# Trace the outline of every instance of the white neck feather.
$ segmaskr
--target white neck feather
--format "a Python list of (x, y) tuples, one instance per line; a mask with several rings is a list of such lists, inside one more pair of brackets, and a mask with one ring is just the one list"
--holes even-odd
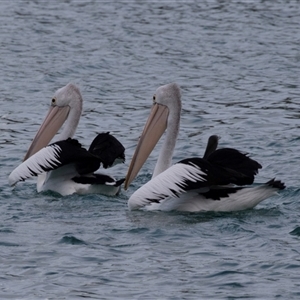
[(174, 110), (170, 110), (165, 138), (156, 164), (152, 177), (153, 178), (167, 169), (172, 165), (172, 159), (179, 131), (180, 123), (180, 118), (181, 106), (178, 107), (178, 108)]
[(73, 137), (75, 133), (81, 116), (83, 99), (79, 89), (76, 85), (70, 83), (65, 86), (57, 90), (54, 95), (54, 99), (56, 99), (56, 104), (61, 107), (68, 106), (70, 110), (62, 130), (57, 139), (60, 140), (64, 140)]
[(58, 140), (64, 140), (73, 137), (75, 133), (80, 119), (82, 108), (81, 106), (77, 106), (71, 108), (67, 119), (64, 125), (63, 129), (59, 135), (57, 139)]

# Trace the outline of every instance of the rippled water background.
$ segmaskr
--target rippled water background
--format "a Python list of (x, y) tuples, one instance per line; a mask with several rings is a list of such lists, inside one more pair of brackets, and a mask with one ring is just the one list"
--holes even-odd
[[(300, 299), (300, 218), (299, 185), (300, 141), (299, 137), (300, 95), (299, 89), (300, 55), (300, 1), (244, 1), (154, 2), (130, 1), (118, 3), (80, 0), (82, 1), (0, 1), (0, 60), (0, 104), (0, 164), (1, 168), (0, 187), (0, 299), (197, 299)], [(84, 100), (84, 112), (75, 136), (87, 147), (97, 132), (110, 131), (125, 145), (127, 158), (126, 165), (113, 168), (109, 172), (119, 178), (124, 176), (152, 103), (152, 95), (158, 86), (175, 81), (181, 86), (183, 106), (181, 129), (175, 153), (175, 160), (202, 154), (209, 134), (221, 135), (220, 146), (234, 147), (248, 152), (264, 166), (256, 181), (263, 182), (275, 177), (285, 181), (287, 188), (279, 195), (268, 199), (252, 210), (232, 213), (192, 213), (130, 212), (127, 208), (127, 199), (141, 184), (149, 179), (154, 166), (158, 149), (154, 152), (129, 190), (114, 198), (97, 195), (61, 197), (51, 193), (36, 194), (34, 179), (20, 184), (14, 189), (8, 186), (7, 176), (20, 162), (46, 113), (54, 91), (71, 81), (80, 86)]]

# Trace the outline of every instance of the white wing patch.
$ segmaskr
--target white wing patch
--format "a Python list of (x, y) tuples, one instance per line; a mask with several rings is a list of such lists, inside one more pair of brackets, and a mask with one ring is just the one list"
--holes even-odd
[(59, 156), (62, 150), (58, 145), (54, 144), (42, 149), (22, 163), (17, 168), (13, 170), (9, 176), (9, 185), (15, 185), (19, 181), (23, 181), (28, 178), (35, 176), (54, 169), (61, 165), (59, 158)]
[(194, 182), (201, 181), (203, 182), (207, 179), (202, 175), (207, 175), (204, 171), (200, 169), (197, 165), (193, 164), (191, 165), (187, 164), (177, 163), (162, 173), (158, 175), (144, 185), (135, 192), (132, 195), (128, 201), (128, 207), (132, 210), (139, 209), (153, 203), (161, 203), (166, 200), (171, 198), (175, 198), (179, 195), (185, 192), (185, 181), (189, 181)]

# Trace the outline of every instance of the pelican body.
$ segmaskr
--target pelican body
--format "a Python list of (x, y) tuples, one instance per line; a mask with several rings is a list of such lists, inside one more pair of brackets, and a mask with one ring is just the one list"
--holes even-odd
[(128, 206), (130, 210), (142, 209), (146, 210), (181, 211), (197, 212), (202, 211), (234, 211), (252, 208), (265, 199), (273, 195), (278, 191), (285, 188), (284, 184), (280, 181), (273, 179), (261, 185), (252, 185), (256, 174), (261, 167), (259, 163), (237, 150), (230, 148), (217, 149), (219, 139), (215, 136), (210, 137), (204, 156), (184, 159), (172, 165), (172, 157), (179, 130), (181, 107), (181, 94), (179, 86), (175, 83), (171, 83), (158, 88), (153, 98), (153, 106), (137, 146), (127, 173), (125, 183), (126, 190), (136, 176), (163, 133), (167, 131), (151, 180), (134, 192), (128, 200)]
[[(118, 180), (108, 175), (104, 174), (94, 173), (102, 166), (106, 168), (125, 161), (124, 148), (122, 144), (114, 137), (107, 132), (98, 134), (91, 144), (88, 150), (84, 149), (78, 141), (71, 138), (74, 136), (82, 111), (82, 104), (83, 100), (79, 88), (73, 84), (70, 83), (56, 91), (52, 99), (50, 108), (41, 126), (31, 144), (24, 158), (24, 160), (9, 176), (9, 184), (14, 185), (18, 182), (34, 176), (38, 176), (37, 187), (38, 192), (50, 190), (58, 193), (64, 196), (76, 193), (80, 194), (97, 193), (108, 195), (115, 195), (120, 192), (120, 187), (125, 179)], [(63, 129), (55, 142), (49, 145), (48, 144), (64, 123)]]

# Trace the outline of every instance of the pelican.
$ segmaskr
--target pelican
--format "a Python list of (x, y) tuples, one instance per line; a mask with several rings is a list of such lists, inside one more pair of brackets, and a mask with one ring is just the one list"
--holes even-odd
[[(38, 192), (50, 190), (58, 193), (64, 196), (76, 193), (81, 194), (98, 193), (106, 195), (115, 195), (119, 193), (121, 184), (123, 183), (124, 179), (117, 180), (109, 175), (94, 173), (101, 165), (106, 168), (125, 161), (124, 148), (120, 142), (108, 132), (98, 134), (91, 144), (88, 150), (84, 149), (78, 141), (72, 138), (75, 133), (82, 111), (82, 104), (83, 100), (79, 88), (75, 85), (70, 83), (56, 91), (51, 101), (50, 109), (24, 157), (24, 161), (17, 168), (13, 170), (9, 176), (9, 181), (10, 185), (14, 185), (18, 182), (34, 176), (38, 176), (37, 187)], [(63, 129), (59, 135), (56, 142), (49, 145), (48, 144), (63, 124)]]
[(203, 158), (195, 157), (182, 160), (171, 166), (173, 153), (179, 130), (181, 106), (181, 95), (179, 86), (175, 83), (171, 83), (158, 88), (153, 98), (153, 106), (135, 151), (125, 179), (125, 190), (136, 176), (158, 141), (166, 130), (165, 138), (151, 180), (134, 192), (128, 200), (128, 206), (130, 210), (143, 209), (143, 210), (182, 211), (194, 212), (203, 211), (235, 211), (253, 208), (259, 203), (286, 187), (281, 181), (273, 179), (263, 184), (251, 186), (258, 171), (262, 167), (259, 163), (237, 150), (231, 148), (217, 149), (218, 143), (216, 136), (212, 136), (209, 141)]

